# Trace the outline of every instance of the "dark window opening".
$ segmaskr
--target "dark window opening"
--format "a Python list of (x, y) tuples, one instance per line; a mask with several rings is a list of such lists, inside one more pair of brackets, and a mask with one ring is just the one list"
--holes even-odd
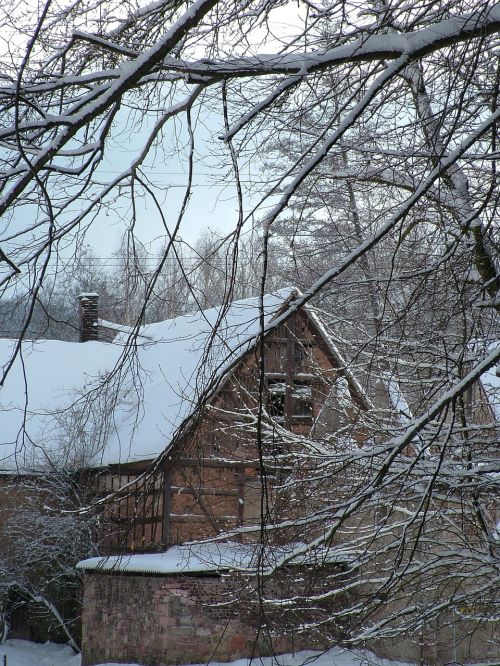
[(312, 418), (313, 413), (312, 394), (312, 389), (309, 383), (302, 381), (294, 381), (292, 397), (293, 397), (292, 408), (292, 416), (299, 418)]
[[(290, 416), (299, 419), (311, 419), (313, 415), (313, 409), (312, 388), (310, 382), (302, 380), (295, 380), (292, 385), (291, 390), (291, 411)], [(268, 379), (267, 410), (270, 416), (279, 419), (283, 419), (286, 414), (286, 399), (287, 387), (286, 382), (281, 379)]]
[(270, 416), (277, 418), (283, 418), (285, 414), (285, 407), (286, 385), (283, 381), (275, 380), (268, 380), (268, 387), (267, 410)]

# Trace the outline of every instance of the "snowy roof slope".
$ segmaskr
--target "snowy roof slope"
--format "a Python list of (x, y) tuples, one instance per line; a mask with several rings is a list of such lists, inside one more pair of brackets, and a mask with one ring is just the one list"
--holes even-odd
[[(153, 458), (163, 450), (186, 418), (190, 416), (201, 393), (208, 388), (213, 377), (220, 377), (232, 362), (248, 350), (259, 331), (259, 298), (233, 302), (223, 313), (220, 308), (141, 327), (132, 350), (126, 344), (128, 336), (125, 328), (112, 344), (103, 342), (71, 343), (59, 341), (25, 341), (0, 393), (0, 470), (32, 469), (46, 464), (48, 459), (76, 466), (122, 463)], [(264, 297), (265, 325), (269, 322), (294, 291), (288, 288)], [(0, 360), (9, 360), (15, 341), (0, 338)], [(214, 327), (220, 318), (220, 323), (214, 335)]]

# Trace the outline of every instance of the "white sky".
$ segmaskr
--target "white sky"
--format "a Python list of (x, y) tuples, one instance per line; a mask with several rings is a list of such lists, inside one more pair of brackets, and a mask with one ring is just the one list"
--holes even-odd
[[(198, 133), (199, 137), (197, 147), (201, 159), (196, 161), (192, 197), (180, 231), (181, 238), (192, 244), (205, 230), (210, 229), (225, 233), (234, 228), (238, 213), (234, 185), (229, 182), (215, 184), (218, 169), (209, 144), (210, 132), (215, 137), (221, 133), (222, 116), (204, 119), (210, 129)], [(160, 183), (169, 182), (168, 197), (162, 204), (168, 223), (172, 224), (181, 205), (187, 179), (186, 168), (182, 161), (174, 156), (165, 163), (159, 158), (146, 169), (152, 181)], [(97, 255), (107, 257), (117, 250), (124, 227), (123, 222), (119, 222), (119, 213), (130, 219), (127, 201), (121, 211), (115, 205), (105, 214), (101, 214), (93, 224), (86, 239), (92, 246)], [(153, 249), (158, 238), (163, 237), (165, 233), (158, 214), (151, 202), (146, 203), (138, 201), (136, 232), (141, 241)], [(279, 38), (292, 30), (296, 32), (301, 24), (298, 3), (294, 1), (274, 12), (274, 19), (270, 24), (271, 32), (277, 36), (276, 42), (268, 38), (265, 44), (265, 51), (275, 51), (281, 47)], [(137, 140), (116, 146), (109, 152), (100, 172), (105, 179), (114, 177), (131, 162), (142, 144), (141, 135), (136, 134)], [(6, 35), (5, 30), (0, 39), (0, 53), (4, 58), (9, 53), (19, 55), (25, 51), (22, 45), (26, 43), (26, 35)], [(243, 173), (241, 178), (248, 183), (259, 178), (259, 161), (250, 166), (250, 173)], [(39, 12), (43, 4), (35, 0), (29, 0), (17, 8), (25, 9), (30, 5), (38, 7)], [(14, 217), (13, 224), (17, 219), (24, 227), (26, 214), (25, 210)], [(247, 203), (249, 208), (258, 199), (254, 195)], [(255, 44), (262, 40), (262, 35), (255, 34)], [(186, 137), (184, 129), (180, 137), (184, 143)]]

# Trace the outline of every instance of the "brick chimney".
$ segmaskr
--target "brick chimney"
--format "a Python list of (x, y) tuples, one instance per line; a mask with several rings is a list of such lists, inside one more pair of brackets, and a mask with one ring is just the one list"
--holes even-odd
[(93, 340), (98, 340), (98, 335), (99, 331), (98, 326), (98, 293), (82, 293), (78, 296), (79, 302), (79, 314), (80, 336), (80, 342), (85, 342)]

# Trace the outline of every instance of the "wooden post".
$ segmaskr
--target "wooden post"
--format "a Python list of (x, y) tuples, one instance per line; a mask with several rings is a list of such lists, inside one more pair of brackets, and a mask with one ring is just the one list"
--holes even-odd
[(291, 429), (293, 408), (293, 388), (294, 366), (294, 351), (295, 321), (293, 316), (285, 325), (287, 345), (286, 346), (286, 364), (285, 368), (286, 372), (286, 381), (285, 404), (285, 422), (288, 428)]
[(161, 541), (164, 546), (171, 541), (171, 521), (170, 517), (171, 509), (171, 472), (164, 467), (163, 476), (163, 509), (162, 532), (162, 537)]
[[(236, 479), (237, 487), (237, 509), (236, 514), (238, 517), (238, 525), (239, 527), (243, 526), (244, 520), (244, 500), (245, 502), (244, 492), (245, 468), (241, 467), (242, 468), (235, 468), (234, 471)], [(238, 541), (242, 541), (242, 537), (240, 534)]]

